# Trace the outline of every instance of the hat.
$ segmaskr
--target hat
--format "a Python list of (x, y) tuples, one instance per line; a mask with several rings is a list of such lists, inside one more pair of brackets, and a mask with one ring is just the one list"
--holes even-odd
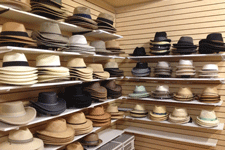
[(105, 13), (100, 13), (97, 18), (96, 21), (96, 22), (100, 23), (98, 22), (103, 23), (104, 23), (110, 26), (113, 26), (114, 21), (114, 17), (112, 15)]
[(154, 40), (149, 40), (152, 42), (161, 42), (162, 41), (171, 42), (171, 40), (169, 39), (167, 39), (167, 33), (165, 32), (156, 32), (155, 35)]
[(178, 94), (174, 94), (174, 99), (176, 100), (183, 101), (187, 101), (188, 100), (189, 101), (194, 99), (194, 97), (193, 93), (192, 93), (190, 88), (186, 87), (180, 87), (177, 93)]
[(110, 73), (110, 77), (119, 77), (124, 75), (124, 71), (123, 70), (119, 70), (119, 68), (117, 62), (116, 63), (114, 59), (108, 62), (104, 65), (104, 70)]
[(106, 111), (111, 114), (111, 118), (113, 116), (117, 116), (122, 115), (123, 117), (124, 113), (125, 112), (119, 111), (118, 110), (118, 106), (111, 104), (107, 107), (107, 110)]
[(200, 114), (200, 116), (197, 116), (196, 123), (201, 126), (208, 127), (213, 127), (218, 126), (219, 122), (218, 118), (216, 116), (215, 112), (212, 110), (202, 110)]
[(154, 72), (155, 76), (158, 77), (170, 77), (172, 73), (172, 68), (171, 68), (169, 63), (164, 61), (159, 61), (156, 66)]
[(85, 146), (96, 146), (102, 143), (102, 142), (101, 138), (100, 140), (97, 133), (92, 133), (88, 135), (81, 140), (81, 144)]
[(0, 149), (3, 150), (36, 150), (44, 150), (44, 144), (42, 140), (38, 138), (34, 138), (32, 134), (28, 128), (22, 128), (24, 129), (14, 130), (9, 132), (8, 139), (7, 141), (1, 143), (0, 145)]
[(218, 91), (216, 87), (206, 87), (203, 91), (201, 95), (198, 95), (198, 100), (205, 103), (216, 103), (220, 101), (221, 99), (219, 93), (218, 95)]
[(118, 97), (122, 96), (122, 89), (121, 85), (116, 84), (115, 80), (110, 80), (108, 81), (103, 81), (102, 85), (107, 89), (107, 97), (113, 99), (120, 98)]
[(149, 94), (146, 90), (144, 86), (140, 85), (142, 86), (136, 86), (134, 91), (132, 92), (134, 93), (129, 94), (129, 97), (136, 98), (148, 97), (149, 95)]
[(0, 4), (4, 6), (10, 7), (16, 9), (24, 11), (28, 11), (28, 13), (31, 9), (31, 7), (27, 0), (0, 0)]
[(195, 71), (193, 64), (193, 61), (191, 60), (181, 60), (180, 59), (179, 64), (177, 67), (176, 76), (179, 77), (192, 77), (196, 74)]
[(169, 86), (165, 85), (161, 85), (157, 86), (155, 91), (152, 91), (152, 97), (158, 99), (170, 99), (171, 98), (171, 94), (169, 90)]
[(184, 36), (180, 38), (177, 44), (173, 44), (173, 47), (176, 49), (173, 49), (173, 53), (188, 54), (194, 53), (198, 51), (196, 51), (197, 46), (193, 44), (193, 40), (192, 37), (186, 36)]
[(218, 74), (219, 70), (217, 65), (215, 64), (207, 64), (203, 66), (202, 70), (199, 71), (199, 77), (207, 77), (205, 78), (209, 77), (211, 78), (214, 77), (218, 77)]
[(119, 42), (115, 40), (109, 40), (111, 41), (107, 41), (105, 42), (106, 48), (107, 50), (118, 51), (122, 50), (119, 45)]
[(82, 147), (81, 143), (76, 141), (76, 142), (73, 143), (66, 146), (66, 150), (84, 150), (83, 145)]
[(110, 76), (110, 74), (108, 72), (104, 71), (102, 64), (90, 64), (87, 66), (93, 69), (93, 75), (97, 78), (101, 78), (99, 79), (103, 78), (103, 79), (111, 77)]
[(41, 92), (40, 94), (39, 92), (38, 101), (36, 102), (30, 101), (33, 105), (37, 111), (38, 112), (42, 114), (57, 115), (65, 111), (66, 109), (66, 102), (65, 100), (61, 98), (57, 98), (57, 94), (54, 92)]
[(95, 48), (95, 52), (98, 54), (105, 54), (105, 55), (109, 54), (113, 54), (113, 52), (106, 50), (105, 42), (100, 40), (96, 41), (92, 41), (90, 44), (90, 46), (91, 46)]
[(135, 65), (137, 66), (133, 68), (132, 71), (131, 71), (134, 76), (146, 76), (150, 75), (151, 71), (151, 69), (152, 68), (148, 67), (148, 63), (145, 63), (139, 62)]
[(152, 111), (150, 111), (149, 116), (151, 120), (156, 121), (162, 121), (167, 120), (168, 114), (166, 110), (166, 107), (164, 106), (158, 106), (156, 105), (154, 106)]
[(107, 119), (111, 117), (111, 115), (109, 113), (105, 112), (103, 106), (98, 106), (91, 109), (89, 109), (89, 113), (90, 114), (86, 115), (86, 118), (98, 120), (96, 119)]
[(174, 108), (173, 112), (169, 115), (169, 120), (170, 122), (175, 123), (181, 124), (188, 123), (190, 121), (190, 117), (187, 112), (187, 109), (183, 108)]
[(16, 101), (18, 102), (13, 102), (1, 103), (0, 106), (0, 111), (1, 109), (0, 116), (0, 121), (10, 124), (15, 125), (23, 125), (28, 123), (32, 121), (36, 116), (36, 112), (34, 108), (30, 107), (24, 107), (23, 103), (20, 101)]
[(130, 114), (132, 117), (139, 118), (146, 117), (148, 113), (145, 109), (144, 105), (142, 104), (136, 104), (133, 110), (131, 112), (130, 110)]
[(145, 48), (143, 47), (136, 47), (132, 54), (128, 54), (131, 56), (149, 56), (147, 55), (146, 55)]

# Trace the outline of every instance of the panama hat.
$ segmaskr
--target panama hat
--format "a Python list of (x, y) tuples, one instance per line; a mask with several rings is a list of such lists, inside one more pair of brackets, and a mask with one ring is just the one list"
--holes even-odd
[(74, 58), (70, 59), (67, 63), (67, 66), (69, 69), (75, 71), (73, 72), (79, 71), (81, 73), (85, 74), (92, 75), (93, 71), (93, 69), (89, 67), (86, 67), (86, 65), (83, 58)]
[(218, 91), (216, 87), (206, 87), (203, 91), (201, 95), (198, 95), (198, 100), (205, 103), (215, 103), (220, 101), (221, 99), (220, 94), (219, 96)]
[(12, 102), (2, 103), (0, 106), (1, 110), (0, 115), (0, 120), (3, 122), (14, 125), (23, 125), (28, 123), (32, 121), (36, 116), (36, 112), (34, 108), (30, 107), (24, 107), (22, 102), (20, 101), (16, 101), (18, 102)]
[(20, 10), (26, 11), (30, 11), (31, 9), (31, 7), (28, 1), (29, 0), (0, 0), (0, 4), (5, 6)]
[(106, 24), (110, 26), (113, 26), (114, 21), (114, 17), (112, 15), (105, 13), (100, 13), (97, 18), (96, 21), (96, 22), (100, 22), (101, 24), (101, 22)]
[(125, 115), (124, 114), (124, 112), (118, 111), (118, 106), (111, 104), (107, 107), (106, 111), (111, 114), (111, 116)]
[(89, 114), (85, 116), (87, 117), (86, 118), (98, 120), (98, 119), (101, 120), (102, 118), (102, 120), (110, 118), (111, 116), (109, 113), (105, 112), (103, 106), (98, 106), (96, 107), (95, 107), (89, 110)]
[(115, 62), (114, 58), (112, 61), (110, 58), (109, 62), (107, 62), (104, 66), (104, 70), (110, 73), (110, 77), (119, 77), (124, 75), (124, 71), (123, 70), (119, 70), (119, 68), (117, 62)]
[(153, 108), (153, 110), (149, 112), (149, 116), (151, 120), (158, 121), (162, 121), (167, 120), (168, 114), (166, 110), (166, 107), (164, 106), (159, 106), (155, 105)]
[(152, 91), (152, 96), (153, 98), (162, 99), (167, 99), (171, 98), (171, 94), (169, 90), (169, 86), (165, 85), (160, 85), (158, 86), (157, 86), (155, 91)]
[(144, 86), (135, 86), (135, 89), (132, 94), (131, 92), (128, 96), (134, 98), (148, 97), (149, 95), (149, 94), (146, 90)]
[(169, 63), (164, 61), (159, 61), (156, 66), (154, 72), (155, 76), (160, 77), (162, 77), (171, 76), (172, 72), (172, 68), (171, 68)]
[(203, 66), (202, 70), (199, 71), (199, 77), (218, 77), (219, 70), (217, 65), (215, 64), (207, 64)]
[(177, 100), (184, 101), (189, 100), (193, 100), (194, 96), (193, 93), (192, 93), (190, 88), (186, 87), (180, 87), (177, 93), (175, 94), (174, 95), (174, 99)]
[(97, 133), (92, 133), (88, 135), (81, 140), (81, 144), (84, 146), (96, 146), (102, 143), (102, 142), (101, 138), (100, 140)]
[(130, 115), (133, 117), (140, 116), (138, 115), (145, 117), (147, 114), (148, 113), (145, 109), (144, 105), (142, 104), (136, 104), (133, 110), (131, 112), (130, 110)]
[(190, 117), (187, 112), (187, 109), (183, 108), (174, 108), (173, 112), (169, 115), (169, 121), (175, 123), (179, 123), (177, 124), (182, 123), (182, 124), (184, 123), (188, 123), (190, 121)]
[(3, 150), (36, 150), (44, 150), (44, 144), (42, 140), (37, 138), (34, 138), (32, 134), (28, 128), (22, 128), (24, 129), (14, 130), (9, 132), (8, 139), (7, 141), (1, 143), (0, 145), (0, 149)]
[[(109, 40), (111, 41), (107, 41), (105, 42), (106, 48), (106, 49), (112, 51), (116, 51), (117, 52), (122, 50), (120, 47), (119, 42), (115, 40)], [(120, 52), (123, 53), (125, 52)]]
[(93, 69), (93, 75), (97, 77), (98, 78), (109, 78), (110, 76), (109, 72), (104, 71), (102, 64), (90, 64), (87, 66)]
[(201, 126), (208, 127), (213, 127), (218, 126), (219, 122), (218, 118), (216, 116), (215, 112), (212, 110), (202, 110), (200, 114), (200, 116), (197, 116), (196, 123)]
[(66, 146), (66, 150), (84, 150), (84, 149), (81, 144), (81, 143), (76, 141), (76, 142), (73, 143)]
[(93, 41), (90, 43), (90, 47), (91, 46), (95, 48), (95, 52), (100, 54), (111, 55), (109, 54), (114, 54), (114, 53), (108, 50), (106, 50), (105, 42), (101, 40), (96, 40), (98, 41)]

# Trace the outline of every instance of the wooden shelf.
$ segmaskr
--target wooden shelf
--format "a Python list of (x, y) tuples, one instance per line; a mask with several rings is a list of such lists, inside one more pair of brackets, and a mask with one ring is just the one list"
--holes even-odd
[(194, 136), (185, 135), (173, 133), (161, 131), (154, 130), (142, 128), (134, 127), (129, 127), (125, 129), (124, 130), (124, 131), (130, 133), (144, 135), (159, 138), (170, 140), (182, 142), (189, 143), (191, 143), (199, 145), (203, 145), (207, 146), (216, 147), (218, 141), (217, 139), (205, 138)]
[(183, 126), (197, 128), (201, 128), (209, 130), (223, 130), (224, 126), (224, 123), (220, 123), (217, 127), (210, 128), (204, 127), (198, 125), (194, 122), (192, 120), (192, 123), (180, 124), (170, 123), (172, 122), (166, 121), (161, 121), (159, 122), (153, 121), (146, 117), (144, 118), (134, 118), (130, 116), (126, 116), (126, 119), (134, 120), (138, 120), (148, 122), (153, 122), (165, 124), (170, 124), (172, 125)]

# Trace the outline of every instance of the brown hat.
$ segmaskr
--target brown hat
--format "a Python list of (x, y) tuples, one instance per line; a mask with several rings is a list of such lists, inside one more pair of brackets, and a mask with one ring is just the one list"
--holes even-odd
[(66, 148), (66, 150), (84, 150), (84, 149), (80, 143), (81, 142), (75, 142), (71, 144), (69, 144)]
[(20, 10), (27, 11), (31, 11), (31, 7), (29, 3), (29, 0), (0, 0), (0, 4), (5, 6)]
[(91, 119), (103, 119), (101, 120), (109, 118), (112, 116), (110, 114), (105, 112), (103, 106), (98, 106), (89, 110), (89, 114), (85, 116), (88, 118)]
[(92, 133), (88, 135), (82, 139), (81, 144), (87, 146), (96, 146), (102, 143), (102, 142), (101, 138), (100, 140), (97, 133)]

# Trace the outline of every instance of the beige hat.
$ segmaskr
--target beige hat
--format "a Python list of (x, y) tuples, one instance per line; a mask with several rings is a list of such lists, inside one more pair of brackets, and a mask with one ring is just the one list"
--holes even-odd
[(130, 112), (130, 116), (139, 118), (144, 117), (146, 117), (148, 113), (145, 109), (144, 105), (142, 104), (136, 104), (133, 110), (131, 111)]
[(107, 41), (105, 42), (106, 48), (106, 49), (113, 50), (121, 50), (119, 44), (119, 42), (115, 40), (109, 40), (111, 41)]
[(106, 50), (105, 42), (100, 40), (97, 41), (92, 41), (90, 44), (90, 46), (95, 47), (95, 51), (96, 53), (105, 54), (112, 54), (114, 53), (108, 50)]
[(104, 66), (105, 70), (107, 68), (119, 68), (117, 62), (107, 62)]
[(31, 7), (29, 3), (29, 0), (0, 0), (0, 4), (5, 6), (20, 10), (27, 11), (31, 11)]
[(149, 114), (151, 119), (154, 120), (153, 118), (166, 118), (162, 120), (166, 120), (168, 115), (167, 110), (166, 112), (166, 107), (164, 106), (159, 106), (155, 105), (153, 108), (152, 112), (151, 110)]
[(105, 110), (113, 116), (124, 115), (124, 112), (118, 111), (118, 106), (111, 104), (107, 107), (107, 110)]
[(67, 67), (71, 69), (72, 70), (74, 69), (83, 73), (89, 73), (87, 74), (91, 73), (91, 74), (93, 73), (93, 69), (89, 67), (86, 67), (86, 65), (83, 58), (73, 58), (69, 60), (67, 64)]
[(108, 25), (113, 26), (114, 18), (112, 15), (105, 13), (100, 13), (96, 21), (96, 22), (100, 22), (108, 24)]
[(90, 64), (87, 66), (93, 69), (93, 74), (99, 77), (100, 78), (109, 78), (110, 76), (110, 74), (108, 72), (104, 71), (102, 64)]
[(2, 103), (0, 105), (0, 120), (3, 122), (14, 125), (23, 125), (28, 123), (32, 121), (36, 116), (36, 110), (34, 108), (30, 107), (24, 107), (23, 103), (20, 101), (16, 101), (18, 102), (14, 102)]
[(174, 108), (173, 112), (169, 115), (169, 121), (175, 123), (188, 123), (190, 121), (190, 117), (187, 112), (187, 109), (183, 108)]
[(83, 146), (79, 143), (81, 142), (74, 142), (74, 143), (67, 145), (66, 150), (84, 150)]
[(192, 93), (190, 88), (186, 87), (180, 87), (178, 92), (176, 93), (178, 94), (174, 94), (174, 97), (178, 98), (179, 100), (179, 98), (183, 99), (188, 98), (186, 99), (193, 98), (193, 93)]
[(42, 140), (37, 138), (34, 138), (32, 134), (28, 128), (23, 128), (25, 129), (14, 130), (9, 132), (8, 141), (2, 142), (0, 145), (0, 149), (3, 150), (44, 150), (44, 144)]
[(212, 110), (202, 110), (200, 114), (201, 115), (197, 117), (196, 122), (198, 124), (205, 127), (213, 127), (218, 126), (219, 122), (218, 118), (216, 116), (215, 112)]
[(218, 95), (218, 91), (216, 87), (207, 87), (203, 90), (202, 95)]

